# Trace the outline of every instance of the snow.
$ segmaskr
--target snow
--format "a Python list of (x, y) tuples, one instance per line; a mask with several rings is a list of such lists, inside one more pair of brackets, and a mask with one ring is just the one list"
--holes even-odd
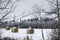
[[(34, 34), (27, 34), (26, 31), (28, 29), (18, 29), (20, 30), (16, 33), (12, 33), (11, 30), (5, 30), (3, 27), (1, 36), (2, 38), (6, 37), (17, 38), (19, 40), (20, 37), (22, 39), (28, 35), (30, 39), (31, 35), (33, 39), (34, 40), (42, 40), (42, 36), (41, 29), (34, 29)], [(50, 34), (52, 30), (50, 29), (43, 29), (44, 37), (45, 40), (49, 39), (48, 38), (49, 33)]]

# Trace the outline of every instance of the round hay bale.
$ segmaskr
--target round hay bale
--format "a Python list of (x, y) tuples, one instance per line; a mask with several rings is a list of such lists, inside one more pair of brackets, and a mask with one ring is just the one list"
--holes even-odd
[(11, 31), (14, 32), (18, 32), (18, 28), (17, 27), (13, 27)]
[(30, 26), (27, 30), (27, 34), (34, 34), (34, 29), (31, 27)]
[(8, 26), (7, 25), (6, 30), (10, 30), (10, 27)]

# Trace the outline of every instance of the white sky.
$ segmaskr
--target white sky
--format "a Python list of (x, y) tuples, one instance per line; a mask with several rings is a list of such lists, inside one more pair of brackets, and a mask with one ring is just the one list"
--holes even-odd
[[(11, 18), (12, 20), (15, 15), (17, 18), (18, 18), (22, 16), (23, 16), (24, 13), (24, 15), (29, 14), (29, 10), (31, 13), (32, 9), (32, 6), (36, 5), (36, 4), (41, 7), (43, 7), (41, 8), (47, 11), (51, 11), (53, 9), (51, 5), (50, 7), (50, 4), (45, 0), (22, 0), (15, 4), (17, 7), (14, 12), (11, 13), (7, 16), (10, 21)], [(26, 17), (22, 18), (25, 19), (34, 18), (35, 17), (32, 13), (32, 15), (30, 15)], [(47, 15), (43, 13), (42, 14), (41, 16), (45, 17)]]

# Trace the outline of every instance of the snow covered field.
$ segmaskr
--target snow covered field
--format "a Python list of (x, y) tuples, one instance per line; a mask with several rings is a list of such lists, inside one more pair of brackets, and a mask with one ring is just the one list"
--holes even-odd
[[(1, 37), (4, 38), (4, 37), (8, 37), (15, 38), (19, 40), (20, 37), (22, 39), (28, 35), (30, 39), (32, 35), (33, 40), (42, 40), (42, 36), (41, 29), (34, 29), (34, 34), (27, 34), (26, 30), (27, 32), (27, 29), (18, 29), (20, 30), (16, 33), (12, 33), (11, 30), (5, 30), (3, 27)], [(50, 29), (43, 29), (44, 37), (45, 40), (47, 40), (49, 35), (52, 30)]]

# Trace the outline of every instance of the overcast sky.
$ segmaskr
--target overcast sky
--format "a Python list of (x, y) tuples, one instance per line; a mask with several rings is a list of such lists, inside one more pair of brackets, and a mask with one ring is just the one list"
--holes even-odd
[[(30, 11), (31, 13), (33, 8), (31, 8), (35, 5), (39, 5), (38, 6), (42, 7), (42, 9), (44, 9), (46, 11), (50, 11), (55, 7), (53, 7), (49, 4), (50, 3), (45, 0), (22, 0), (20, 1), (14, 5), (18, 7), (14, 10), (15, 11), (11, 13), (7, 16), (9, 19), (9, 20), (13, 19), (14, 15), (15, 16), (18, 18), (22, 16), (23, 16), (24, 13), (24, 15), (29, 14)], [(27, 19), (34, 18), (36, 16), (32, 14), (23, 18), (21, 19)], [(44, 17), (48, 14), (45, 13), (41, 13), (41, 16)]]

